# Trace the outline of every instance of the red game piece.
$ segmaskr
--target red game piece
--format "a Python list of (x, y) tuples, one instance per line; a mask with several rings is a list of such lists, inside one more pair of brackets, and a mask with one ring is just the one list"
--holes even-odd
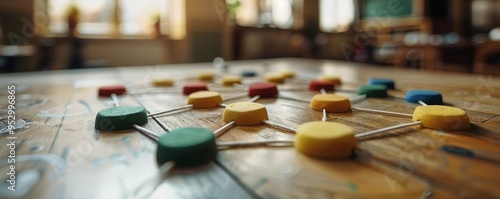
[(277, 97), (278, 93), (277, 85), (274, 83), (268, 82), (262, 83), (255, 83), (250, 86), (249, 91), (249, 96), (252, 97), (258, 95), (262, 98), (273, 98)]
[(206, 83), (200, 82), (192, 82), (184, 85), (183, 90), (183, 94), (186, 95), (190, 95), (192, 93), (199, 91), (208, 91), (208, 88)]
[(118, 95), (122, 95), (126, 93), (126, 87), (121, 85), (115, 85), (111, 86), (106, 86), (100, 87), (98, 91), (98, 95), (101, 97), (110, 97), (112, 93), (113, 94)]
[(309, 83), (309, 88), (310, 90), (319, 91), (322, 89), (324, 89), (326, 91), (334, 91), (335, 84), (333, 82), (327, 81), (314, 80)]

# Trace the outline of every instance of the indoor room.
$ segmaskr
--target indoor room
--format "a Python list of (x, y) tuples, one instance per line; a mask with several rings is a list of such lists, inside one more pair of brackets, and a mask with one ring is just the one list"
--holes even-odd
[(192, 199), (205, 198), (238, 199), (255, 198), (283, 199), (358, 198), (500, 198), (500, 166), (500, 0), (150, 0), (0, 0), (0, 162), (0, 198), (12, 199), (25, 198), (55, 199), (168, 198)]

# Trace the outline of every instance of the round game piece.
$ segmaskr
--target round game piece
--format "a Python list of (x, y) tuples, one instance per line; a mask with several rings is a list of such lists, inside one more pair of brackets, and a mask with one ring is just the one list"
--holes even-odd
[(351, 110), (351, 105), (349, 99), (345, 97), (339, 95), (333, 94), (316, 94), (312, 99), (310, 105), (311, 109), (318, 111), (323, 111), (321, 110), (326, 109), (326, 112), (333, 113), (337, 113), (350, 112)]
[(249, 96), (252, 97), (259, 95), (262, 98), (273, 98), (277, 97), (278, 93), (278, 89), (276, 83), (264, 82), (262, 83), (256, 83), (252, 84), (249, 88)]
[(212, 91), (196, 91), (198, 92), (191, 93), (188, 97), (188, 104), (192, 104), (194, 109), (213, 108), (214, 108), (220, 105), (223, 101), (221, 96), (220, 93)]
[(384, 85), (364, 85), (359, 88), (358, 93), (360, 95), (365, 94), (369, 97), (387, 97), (387, 87)]
[(125, 93), (126, 93), (126, 87), (121, 85), (115, 85), (111, 86), (107, 86), (99, 87), (98, 91), (98, 95), (101, 97), (109, 97), (113, 94), (117, 95), (121, 95)]
[(192, 93), (199, 91), (208, 91), (208, 87), (206, 83), (202, 82), (193, 82), (189, 83), (186, 83), (183, 87), (183, 94), (186, 95), (190, 95)]
[(319, 90), (324, 89), (326, 91), (334, 91), (335, 86), (333, 82), (326, 81), (314, 80), (309, 83), (309, 89), (315, 91), (321, 91)]
[(292, 78), (296, 76), (296, 73), (295, 72), (290, 70), (285, 70), (287, 71), (282, 71), (281, 74), (283, 77), (288, 78)]
[(174, 83), (173, 79), (165, 77), (161, 78), (157, 78), (153, 79), (152, 84), (155, 86), (172, 86)]
[(285, 82), (286, 76), (285, 78), (282, 74), (270, 73), (268, 74), (266, 74), (265, 77), (264, 77), (266, 81), (274, 83), (280, 84)]
[(141, 125), (148, 123), (147, 112), (143, 107), (139, 106), (119, 106), (117, 107), (113, 107), (102, 110), (97, 113), (95, 120), (95, 129), (103, 131), (118, 131), (123, 130), (132, 129), (134, 124)]
[(256, 71), (252, 70), (245, 70), (241, 71), (241, 76), (244, 77), (255, 77), (257, 75)]
[(340, 86), (342, 84), (341, 79), (339, 76), (332, 76), (328, 75), (325, 75), (321, 76), (319, 80), (322, 81), (327, 81), (331, 82), (335, 85), (339, 85)]
[(215, 74), (213, 71), (202, 71), (198, 73), (198, 77), (197, 75), (199, 81), (213, 81)]
[(267, 120), (268, 116), (266, 108), (261, 104), (250, 102), (238, 102), (236, 103), (230, 104), (224, 109), (223, 116), (223, 120), (226, 122), (236, 121), (235, 122), (236, 125), (254, 125), (261, 124), (263, 120)]
[(441, 105), (443, 104), (443, 100), (442, 96), (439, 92), (430, 90), (411, 90), (407, 92), (405, 99), (408, 102), (415, 103), (419, 103), (417, 102), (421, 101), (429, 105)]
[(169, 161), (175, 161), (176, 166), (196, 166), (210, 161), (214, 159), (217, 153), (217, 147), (214, 135), (210, 129), (197, 127), (187, 127), (183, 128), (175, 129), (163, 135), (159, 138), (157, 147), (156, 158), (158, 165), (162, 165)]
[(391, 90), (395, 89), (395, 85), (394, 80), (390, 79), (380, 78), (373, 78), (369, 80), (369, 85), (384, 85), (388, 88), (386, 89), (391, 89)]
[(413, 115), (413, 121), (421, 121), (423, 126), (429, 128), (443, 130), (464, 130), (470, 128), (470, 121), (468, 116), (466, 112), (461, 109), (449, 106), (433, 105), (427, 106), (420, 106), (415, 109)]
[(326, 122), (317, 121), (301, 124), (297, 129), (295, 143), (295, 148), (302, 153), (311, 156), (323, 158), (347, 158), (352, 156), (357, 143), (355, 136), (354, 131), (351, 127), (342, 124), (331, 122)]
[(242, 80), (242, 77), (241, 76), (233, 75), (227, 75), (222, 77), (222, 85), (225, 86), (232, 86), (234, 84), (241, 84)]

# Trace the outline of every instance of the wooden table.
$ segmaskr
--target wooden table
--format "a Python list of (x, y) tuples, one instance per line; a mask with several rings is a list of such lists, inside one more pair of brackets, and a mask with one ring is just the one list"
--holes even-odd
[[(316, 93), (308, 91), (303, 80), (316, 78), (321, 73), (341, 76), (343, 81), (342, 90), (355, 90), (373, 77), (394, 78), (398, 88), (389, 92), (392, 97), (367, 99), (352, 106), (400, 112), (411, 114), (417, 105), (408, 103), (403, 100), (406, 91), (412, 89), (432, 89), (442, 93), (446, 104), (466, 110), (473, 125), (468, 131), (444, 131), (415, 126), (376, 135), (360, 140), (353, 159), (341, 160), (329, 160), (313, 158), (300, 154), (292, 147), (258, 147), (221, 150), (213, 163), (190, 169), (175, 169), (149, 197), (154, 198), (382, 198), (500, 198), (500, 162), (500, 78), (485, 76), (398, 69), (386, 69), (343, 62), (294, 59), (287, 59), (229, 62), (229, 73), (238, 73), (243, 69), (254, 69), (261, 74), (269, 70), (276, 71), (294, 69), (302, 80), (291, 80), (282, 86), (303, 86), (305, 90), (280, 92), (284, 95), (309, 99)], [(19, 126), (14, 135), (1, 134), (0, 156), (3, 165), (0, 169), (2, 181), (0, 193), (3, 199), (10, 194), (25, 198), (134, 198), (134, 193), (138, 186), (155, 176), (158, 168), (154, 159), (157, 145), (134, 130), (111, 133), (100, 133), (93, 128), (96, 112), (113, 105), (110, 98), (97, 98), (97, 88), (102, 85), (125, 84), (131, 90), (149, 89), (151, 78), (147, 70), (153, 70), (152, 74), (179, 77), (193, 76), (197, 71), (211, 69), (211, 63), (197, 64), (79, 70), (5, 74), (0, 75), (2, 132), (5, 132), (8, 112), (7, 85), (16, 85), (16, 122)], [(222, 108), (193, 110), (157, 117), (144, 126), (159, 133), (179, 127), (202, 126), (215, 130), (224, 124), (221, 117)], [(321, 120), (322, 113), (310, 109), (307, 103), (281, 99), (265, 99), (257, 101), (267, 107), (270, 120), (293, 128), (305, 122)], [(341, 114), (328, 114), (328, 121), (349, 125), (358, 133), (409, 122), (408, 118), (354, 111)], [(219, 141), (246, 140), (278, 140), (293, 139), (293, 133), (263, 125), (236, 126), (220, 137)], [(187, 96), (171, 93), (120, 96), (120, 105), (142, 105), (152, 112), (184, 105)], [(8, 145), (9, 141), (15, 141), (16, 168), (16, 192), (7, 190), (8, 156), (11, 151)], [(446, 145), (454, 145), (490, 154), (495, 160), (455, 155), (441, 149)], [(241, 95), (242, 91), (222, 92), (224, 98)], [(338, 92), (348, 97), (356, 94), (348, 92)], [(184, 81), (179, 80), (175, 88), (181, 88)], [(227, 103), (249, 99), (245, 97)], [(243, 81), (248, 83), (256, 79)], [(18, 139), (7, 139), (13, 136)]]

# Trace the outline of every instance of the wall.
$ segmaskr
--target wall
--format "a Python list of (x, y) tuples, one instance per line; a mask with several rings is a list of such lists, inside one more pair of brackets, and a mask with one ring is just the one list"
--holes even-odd
[[(157, 40), (153, 40), (147, 39), (143, 40), (129, 39), (82, 39), (84, 44), (84, 57), (87, 63), (87, 67), (98, 67), (109, 66), (113, 67), (118, 66), (127, 66), (150, 65), (167, 64), (165, 48), (164, 43)], [(70, 45), (68, 39), (57, 39), (54, 49), (54, 63), (51, 69), (63, 69), (67, 66), (70, 50)]]

